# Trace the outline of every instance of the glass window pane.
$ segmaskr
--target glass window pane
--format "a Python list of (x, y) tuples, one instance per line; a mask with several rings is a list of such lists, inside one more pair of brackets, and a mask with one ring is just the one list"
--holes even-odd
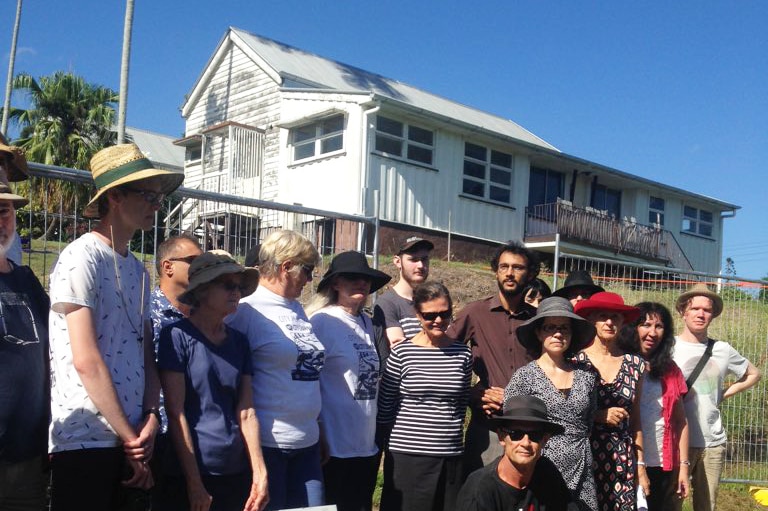
[(510, 201), (510, 190), (508, 189), (491, 186), (490, 189), (490, 199), (496, 201), (507, 203), (511, 202)]
[(664, 225), (664, 214), (656, 211), (649, 211), (649, 223), (654, 224)]
[(397, 121), (380, 116), (377, 116), (377, 130), (383, 132), (387, 133), (401, 137), (403, 136), (403, 124)]
[(412, 145), (409, 144), (407, 157), (408, 159), (432, 165), (432, 150), (430, 149)]
[(698, 218), (698, 213), (697, 209), (689, 206), (684, 206), (684, 213), (683, 211), (684, 216), (689, 218), (696, 219)]
[(327, 119), (323, 120), (320, 126), (320, 133), (324, 135), (344, 130), (343, 129), (344, 119), (345, 118), (341, 115)]
[(481, 164), (470, 161), (464, 160), (464, 175), (470, 176), (481, 179), (485, 179), (485, 166)]
[(338, 135), (321, 141), (321, 154), (323, 154), (343, 149), (342, 148), (343, 142), (343, 135)]
[(492, 167), (491, 172), (490, 178), (491, 182), (507, 186), (511, 186), (511, 172), (506, 170), (501, 169)]
[(621, 195), (619, 191), (615, 190), (608, 189), (606, 196), (606, 205), (604, 209), (608, 210), (608, 212), (618, 219), (620, 216), (620, 199)]
[(703, 222), (712, 223), (713, 221), (713, 216), (712, 212), (703, 210), (700, 210), (700, 214), (699, 219)]
[(558, 172), (550, 170), (546, 170), (546, 199), (547, 203), (555, 203), (558, 197), (563, 197), (563, 175)]
[(398, 156), (402, 156), (402, 141), (398, 140), (382, 135), (377, 134), (376, 139), (375, 150), (383, 152), (393, 155)]
[(683, 219), (682, 224), (682, 230), (685, 232), (696, 232), (696, 222), (686, 218), (687, 219)]
[(314, 152), (315, 144), (314, 142), (294, 146), (294, 160), (299, 160), (307, 158), (314, 156)]
[(660, 211), (664, 211), (665, 209), (665, 203), (664, 199), (652, 196), (651, 195), (649, 205), (651, 209), (654, 209)]
[(293, 137), (293, 142), (295, 143), (307, 140), (315, 137), (317, 132), (317, 123), (310, 124), (292, 129)]
[(408, 130), (408, 138), (413, 141), (423, 144), (433, 146), (433, 132), (425, 129), (414, 126), (409, 125)]
[(528, 206), (534, 206), (546, 203), (546, 171), (536, 168), (531, 168), (529, 180), (529, 193)]
[(463, 193), (472, 195), (480, 197), (484, 197), (484, 184), (480, 182), (468, 179), (463, 179)]
[(699, 226), (699, 234), (706, 236), (712, 236), (712, 225), (710, 224), (704, 223), (700, 223)]
[(508, 154), (496, 151), (491, 151), (491, 164), (501, 166), (508, 168), (512, 168), (512, 156)]
[(487, 156), (486, 152), (486, 148), (472, 143), (466, 142), (465, 145), (465, 156), (472, 158), (477, 160), (486, 161)]

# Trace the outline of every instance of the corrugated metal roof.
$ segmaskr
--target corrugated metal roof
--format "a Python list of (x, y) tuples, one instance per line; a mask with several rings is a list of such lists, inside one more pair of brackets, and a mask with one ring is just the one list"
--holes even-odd
[(177, 138), (136, 128), (126, 127), (126, 133), (155, 166), (160, 168), (177, 171), (183, 171), (184, 165), (185, 149), (172, 143)]
[(531, 144), (553, 150), (558, 150), (553, 146), (512, 121), (472, 108), (424, 91), (412, 86), (348, 65), (338, 62), (232, 27), (231, 31), (272, 67), (283, 79), (283, 87), (302, 89), (313, 88), (346, 91), (371, 92), (443, 116), (456, 119), (468, 124)]

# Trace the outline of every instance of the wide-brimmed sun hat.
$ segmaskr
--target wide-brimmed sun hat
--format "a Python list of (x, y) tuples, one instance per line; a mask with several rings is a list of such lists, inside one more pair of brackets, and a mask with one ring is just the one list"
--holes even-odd
[(28, 204), (28, 199), (13, 193), (8, 184), (3, 182), (0, 179), (0, 200), (7, 200), (12, 202), (14, 208), (19, 208), (24, 206)]
[(685, 311), (688, 300), (696, 296), (703, 296), (709, 298), (712, 302), (713, 314), (713, 318), (719, 317), (723, 310), (723, 300), (719, 295), (708, 288), (706, 284), (698, 283), (693, 286), (679, 296), (676, 301), (676, 310), (682, 315)]
[(604, 288), (595, 284), (590, 274), (584, 270), (574, 270), (569, 273), (565, 280), (563, 287), (552, 293), (553, 296), (568, 298), (568, 294), (575, 289), (585, 289), (591, 295), (599, 292), (603, 292)]
[(575, 313), (585, 318), (589, 316), (592, 312), (601, 311), (610, 311), (622, 314), (626, 323), (632, 322), (638, 318), (640, 314), (640, 309), (633, 306), (626, 305), (622, 297), (616, 293), (608, 292), (597, 292), (588, 299), (578, 302), (574, 309)]
[(548, 317), (559, 317), (571, 319), (572, 331), (570, 345), (572, 351), (577, 352), (583, 349), (593, 341), (596, 334), (596, 328), (582, 317), (574, 313), (570, 301), (562, 297), (552, 296), (541, 301), (537, 310), (536, 316), (524, 322), (516, 330), (518, 342), (530, 351), (536, 351), (541, 344), (536, 334), (536, 329), (541, 326), (544, 319)]
[(29, 171), (24, 151), (19, 147), (10, 145), (5, 137), (0, 133), (0, 152), (6, 153), (9, 157), (8, 162), (8, 168), (5, 169), (7, 180), (12, 182), (23, 181), (28, 178)]
[(187, 290), (177, 298), (181, 303), (194, 304), (194, 291), (201, 286), (210, 282), (223, 275), (230, 274), (243, 274), (243, 280), (241, 290), (242, 296), (247, 296), (253, 293), (258, 285), (259, 271), (254, 268), (246, 268), (239, 264), (228, 252), (221, 250), (211, 250), (200, 255), (193, 260), (189, 267), (189, 284)]
[(560, 434), (564, 432), (564, 427), (549, 419), (548, 411), (545, 403), (540, 398), (529, 395), (516, 395), (508, 397), (503, 406), (503, 414), (499, 416), (494, 416), (489, 419), (490, 424), (495, 428), (502, 426), (513, 426), (515, 422), (522, 423), (532, 423), (541, 426), (541, 430), (549, 432), (553, 434)]
[(135, 144), (120, 144), (103, 149), (95, 154), (92, 158), (90, 164), (92, 175), (97, 192), (85, 209), (83, 216), (87, 218), (98, 218), (98, 201), (101, 196), (110, 189), (122, 185), (152, 178), (154, 182), (160, 182), (159, 193), (168, 194), (172, 192), (181, 185), (184, 179), (184, 173), (154, 168), (152, 164)]
[(318, 285), (318, 292), (324, 290), (331, 282), (335, 276), (342, 274), (348, 274), (361, 275), (367, 278), (371, 281), (371, 287), (370, 294), (381, 288), (391, 280), (391, 276), (381, 271), (370, 268), (365, 255), (359, 252), (353, 251), (348, 251), (337, 255), (332, 260), (329, 268)]

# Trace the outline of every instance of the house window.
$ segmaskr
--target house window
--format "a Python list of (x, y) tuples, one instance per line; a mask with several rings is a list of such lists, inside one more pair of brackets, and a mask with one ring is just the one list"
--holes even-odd
[(202, 155), (202, 144), (191, 146), (186, 147), (185, 152), (185, 162), (195, 162), (200, 160)]
[(591, 206), (597, 209), (606, 211), (615, 218), (620, 218), (621, 192), (620, 190), (609, 188), (604, 185), (597, 184), (593, 184), (592, 202)]
[(664, 225), (665, 207), (665, 200), (662, 198), (650, 196), (649, 207), (649, 223), (657, 225), (662, 226)]
[(564, 182), (563, 174), (552, 170), (532, 167), (530, 173), (529, 192), (528, 205), (531, 206), (556, 203), (558, 198), (565, 196), (563, 192)]
[(512, 177), (513, 155), (486, 148), (482, 146), (466, 142), (465, 149), (462, 190), (464, 194), (510, 205), (511, 199)]
[(704, 236), (711, 237), (713, 232), (713, 212), (700, 209), (685, 205), (683, 209), (682, 231), (687, 233), (698, 234)]
[(290, 129), (290, 139), (293, 146), (293, 160), (298, 161), (307, 159), (338, 151), (343, 148), (343, 141), (344, 119), (344, 115), (336, 115), (331, 117), (325, 118), (312, 123)]
[(375, 149), (388, 155), (400, 157), (416, 162), (429, 165), (433, 164), (434, 133), (430, 130), (407, 124), (382, 116), (377, 116)]

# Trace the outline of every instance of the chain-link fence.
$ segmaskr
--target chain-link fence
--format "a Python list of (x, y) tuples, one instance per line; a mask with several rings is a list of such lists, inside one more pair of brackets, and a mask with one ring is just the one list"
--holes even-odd
[[(674, 308), (677, 297), (694, 283), (707, 283), (723, 297), (724, 311), (711, 325), (709, 333), (712, 338), (726, 341), (747, 358), (764, 374), (768, 373), (768, 303), (765, 282), (741, 279), (734, 276), (724, 276), (675, 270), (668, 268), (565, 255), (561, 254), (558, 264), (557, 287), (561, 287), (567, 272), (577, 269), (588, 270), (598, 285), (609, 291), (618, 293), (630, 304), (649, 301), (662, 303), (672, 311), (676, 322), (676, 334), (682, 330), (681, 321)], [(728, 451), (723, 480), (730, 482), (767, 483), (768, 479), (768, 440), (766, 424), (766, 389), (768, 384), (768, 376), (756, 386), (727, 400), (722, 404), (723, 420), (728, 436)], [(553, 285), (556, 276), (551, 274), (543, 276)]]

